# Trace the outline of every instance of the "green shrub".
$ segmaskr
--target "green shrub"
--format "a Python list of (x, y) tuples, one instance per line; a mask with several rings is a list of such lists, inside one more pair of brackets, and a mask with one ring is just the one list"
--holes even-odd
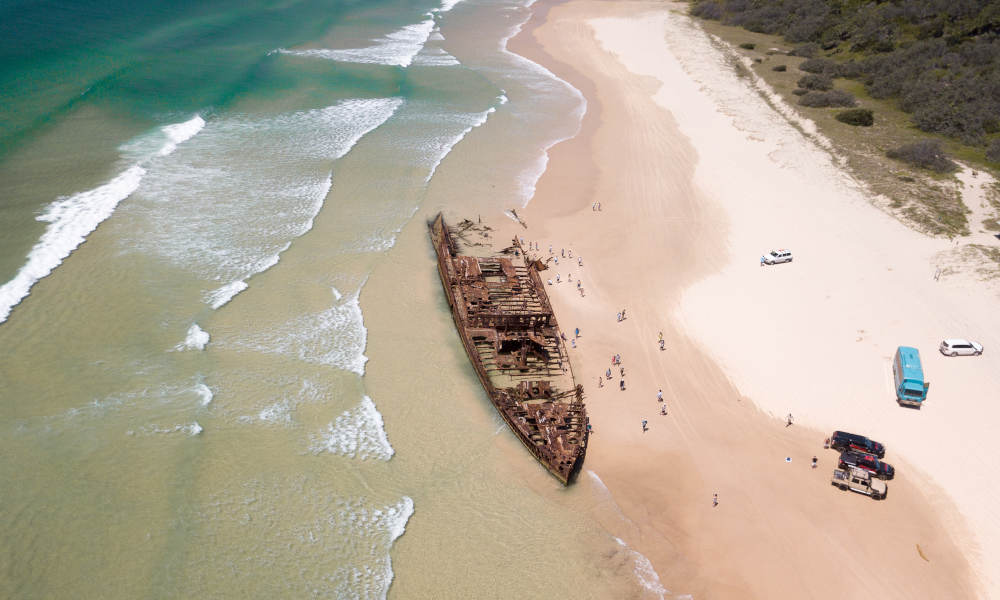
[(793, 56), (798, 56), (806, 58), (812, 58), (819, 52), (819, 48), (818, 44), (809, 42), (795, 47), (789, 54)]
[(994, 139), (989, 146), (986, 152), (986, 157), (990, 162), (1000, 163), (1000, 139)]
[(721, 20), (723, 13), (722, 7), (719, 3), (712, 0), (699, 2), (692, 7), (691, 14), (697, 17), (712, 20)]
[(923, 168), (943, 173), (951, 172), (957, 169), (957, 165), (944, 153), (941, 141), (937, 140), (925, 140), (909, 144), (887, 151), (886, 155), (890, 158)]
[(807, 74), (799, 79), (797, 82), (797, 86), (803, 89), (825, 91), (833, 88), (833, 82), (830, 76), (823, 74)]
[(873, 112), (869, 109), (856, 108), (842, 111), (836, 114), (835, 117), (838, 121), (854, 126), (872, 126), (874, 121)]
[(755, 45), (754, 43), (747, 42), (739, 44), (739, 47), (748, 50), (754, 50), (756, 46)]
[(802, 96), (808, 93), (810, 91), (802, 88), (797, 88), (793, 90), (792, 89), (792, 94), (799, 96)]
[(777, 65), (772, 68), (773, 71), (780, 72), (784, 72), (787, 70), (787, 66), (783, 64), (781, 65)]
[(802, 62), (798, 68), (803, 71), (816, 74), (823, 74), (834, 75), (837, 71), (837, 63), (831, 60), (823, 58), (813, 58)]
[(854, 98), (850, 93), (840, 90), (831, 90), (829, 91), (809, 91), (801, 97), (799, 104), (804, 106), (813, 107), (829, 107), (833, 106), (842, 107), (850, 107), (854, 106), (856, 102)]

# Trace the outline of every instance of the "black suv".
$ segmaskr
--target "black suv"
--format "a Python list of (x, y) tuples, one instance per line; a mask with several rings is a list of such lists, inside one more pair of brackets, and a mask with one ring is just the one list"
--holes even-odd
[(875, 477), (885, 480), (890, 480), (894, 478), (894, 467), (887, 463), (883, 462), (871, 455), (849, 450), (842, 452), (839, 461), (839, 468), (846, 469), (849, 467), (855, 467), (869, 472)]
[(855, 434), (839, 431), (834, 431), (830, 439), (830, 447), (838, 451), (851, 450), (873, 455), (879, 458), (883, 457), (885, 453), (885, 448), (882, 444), (869, 439), (869, 438)]

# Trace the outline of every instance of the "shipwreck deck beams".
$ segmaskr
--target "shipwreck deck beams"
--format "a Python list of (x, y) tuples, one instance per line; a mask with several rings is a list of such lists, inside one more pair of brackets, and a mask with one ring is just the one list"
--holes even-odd
[[(537, 262), (528, 260), (517, 243), (512, 249), (517, 262), (505, 256), (475, 256), (459, 254), (458, 243), (439, 214), (430, 225), (430, 234), (438, 259), (438, 269), (457, 328), (468, 356), (491, 401), (512, 430), (539, 461), (564, 484), (568, 484), (583, 463), (589, 432), (582, 387), (576, 384), (554, 314), (537, 271)], [(462, 232), (475, 227), (469, 222), (464, 222)]]

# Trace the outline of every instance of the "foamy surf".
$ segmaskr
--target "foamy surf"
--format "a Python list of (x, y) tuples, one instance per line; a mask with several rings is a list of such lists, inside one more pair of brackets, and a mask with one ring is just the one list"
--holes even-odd
[[(188, 424), (177, 425), (172, 427), (165, 427), (154, 425), (141, 428), (138, 432), (146, 435), (153, 434), (168, 434), (183, 433), (190, 437), (194, 437), (200, 435), (204, 430), (202, 426), (196, 421)], [(134, 435), (137, 433), (133, 430), (128, 430), (126, 435)]]
[(363, 570), (356, 566), (338, 569), (331, 578), (334, 583), (333, 596), (340, 598), (385, 600), (394, 577), (390, 553), (394, 543), (404, 532), (409, 519), (414, 514), (414, 502), (407, 496), (403, 496), (399, 502), (381, 509), (372, 509), (365, 506), (347, 506), (337, 516), (337, 521), (350, 522), (352, 538), (360, 534), (363, 538), (370, 539), (374, 549), (369, 559), (369, 564), (364, 566)]
[(174, 351), (197, 350), (204, 350), (210, 339), (210, 335), (205, 331), (195, 322), (189, 328), (184, 341), (174, 347)]
[(502, 106), (507, 102), (507, 98), (505, 94), (501, 94), (497, 99), (497, 103), (481, 113), (474, 113), (458, 117), (467, 125), (462, 132), (450, 139), (442, 140), (440, 143), (438, 157), (431, 167), (429, 172), (424, 181), (425, 184), (430, 182), (443, 160), (449, 155), (456, 145), (475, 129), (481, 127), (488, 121), (490, 115), (496, 112), (498, 106)]
[(373, 44), (364, 48), (291, 50), (279, 49), (279, 53), (304, 57), (311, 57), (353, 63), (390, 65), (404, 68), (410, 66), (414, 58), (424, 46), (435, 26), (435, 19), (428, 12), (428, 18), (421, 22), (405, 26), (383, 37), (372, 40)]
[(631, 548), (620, 538), (614, 537), (615, 541), (627, 554), (629, 558), (633, 563), (633, 571), (637, 579), (642, 587), (663, 600), (669, 592), (662, 584), (652, 564), (647, 557)]
[(175, 151), (180, 144), (190, 139), (203, 129), (206, 123), (198, 114), (187, 122), (184, 122), (165, 126), (161, 128), (162, 133), (166, 136), (167, 141), (158, 152), (158, 156), (166, 156)]
[(370, 457), (385, 461), (389, 460), (395, 453), (387, 438), (382, 417), (369, 396), (364, 396), (359, 406), (341, 414), (321, 432), (312, 436), (310, 448), (314, 454), (329, 453), (365, 460)]
[[(252, 277), (276, 265), (291, 242), (311, 230), (332, 186), (332, 163), (345, 155), (367, 134), (385, 123), (405, 102), (402, 98), (348, 99), (323, 108), (285, 113), (257, 119), (238, 114), (214, 120), (182, 151), (156, 163), (127, 210), (140, 224), (137, 232), (124, 246), (167, 259), (207, 280), (216, 281), (218, 287), (205, 289), (202, 301), (218, 310), (250, 286)], [(233, 158), (234, 149), (239, 149), (238, 161)]]
[[(0, 324), (6, 321), (13, 307), (29, 294), (32, 287), (39, 279), (47, 276), (86, 240), (87, 236), (95, 230), (99, 224), (111, 216), (118, 204), (130, 196), (138, 189), (146, 171), (144, 167), (151, 156), (143, 155), (140, 160), (105, 184), (93, 189), (55, 200), (37, 220), (51, 223), (27, 256), (27, 262), (14, 277), (0, 288)], [(205, 126), (205, 121), (198, 115), (186, 122), (163, 126), (160, 131), (166, 139), (155, 154), (164, 157), (173, 152), (179, 145), (195, 136)]]
[(205, 383), (198, 383), (194, 389), (200, 400), (200, 404), (203, 406), (208, 406), (212, 402), (214, 395), (211, 389)]
[(248, 284), (242, 280), (237, 280), (223, 286), (206, 294), (206, 301), (213, 309), (217, 309), (228, 303), (234, 297), (241, 292), (248, 288)]
[[(547, 168), (549, 153), (552, 147), (579, 134), (587, 107), (587, 102), (582, 92), (565, 80), (559, 77), (543, 66), (508, 50), (508, 40), (519, 34), (530, 15), (512, 28), (508, 35), (500, 39), (499, 50), (514, 62), (525, 68), (528, 76), (524, 81), (540, 95), (551, 93), (554, 85), (560, 89), (556, 93), (570, 93), (577, 102), (572, 114), (574, 123), (571, 131), (554, 139), (544, 147), (535, 161), (518, 176), (522, 199), (521, 206), (526, 207), (534, 195), (538, 181)], [(507, 94), (502, 94), (505, 101)]]
[(29, 294), (32, 286), (40, 279), (48, 275), (85, 241), (87, 236), (96, 229), (99, 224), (111, 216), (118, 204), (136, 190), (146, 172), (140, 165), (134, 165), (102, 186), (55, 201), (37, 220), (51, 223), (29, 253), (27, 262), (10, 281), (0, 287), (0, 323), (5, 322), (13, 307)]
[(303, 315), (272, 330), (248, 339), (236, 339), (233, 345), (261, 352), (294, 356), (308, 363), (333, 366), (363, 376), (367, 359), (364, 353), (367, 342), (367, 332), (359, 303), (360, 288), (347, 296), (336, 297), (341, 293), (334, 289), (335, 302), (330, 308), (319, 313)]

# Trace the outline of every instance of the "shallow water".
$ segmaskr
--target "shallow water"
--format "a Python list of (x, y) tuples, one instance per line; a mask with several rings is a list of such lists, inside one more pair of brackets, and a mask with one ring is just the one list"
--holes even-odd
[(439, 284), (423, 221), (442, 208), (452, 217), (493, 216), (527, 202), (545, 163), (544, 148), (576, 132), (584, 106), (580, 94), (538, 66), (505, 51), (505, 43), (530, 13), (513, 0), (454, 4), (298, 2), (280, 5), (215, 2), (144, 7), (85, 2), (21, 14), (17, 35), (0, 35), (0, 91), (6, 104), (0, 138), (0, 417), (0, 526), (5, 567), (0, 574), (3, 597), (288, 596), (371, 598), (394, 597), (659, 597), (641, 559), (603, 529), (614, 505), (591, 477), (565, 490), (529, 457), (489, 405), (460, 347)]

